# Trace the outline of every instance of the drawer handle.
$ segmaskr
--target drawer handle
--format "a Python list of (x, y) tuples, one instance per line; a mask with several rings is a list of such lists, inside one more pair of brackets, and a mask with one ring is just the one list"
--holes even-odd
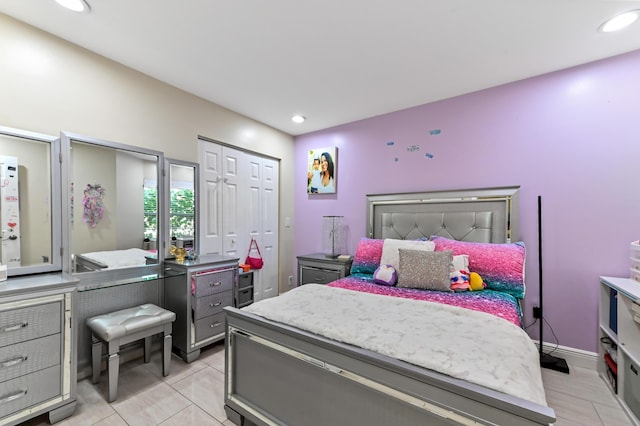
[(0, 404), (7, 403), (11, 402), (24, 396), (27, 394), (27, 390), (25, 389), (17, 392), (13, 394), (5, 395), (0, 397)]
[(223, 323), (219, 322), (214, 322), (216, 323), (212, 323), (210, 326), (210, 328), (214, 328), (219, 326)]
[(19, 330), (28, 326), (28, 322), (24, 322), (24, 323), (17, 324), (5, 327), (0, 329), (0, 333), (4, 333), (8, 332), (15, 331)]
[(221, 305), (223, 303), (221, 302), (217, 302), (215, 303), (210, 303), (210, 307), (216, 307)]
[(21, 363), (27, 361), (28, 357), (29, 356), (20, 356), (18, 357), (0, 362), (0, 368), (7, 368)]
[(210, 283), (210, 287), (214, 287), (222, 285), (222, 281), (216, 281), (218, 282)]
[(329, 272), (339, 272), (339, 270), (330, 269), (317, 267), (309, 266), (303, 266), (302, 269), (310, 270), (310, 271)]

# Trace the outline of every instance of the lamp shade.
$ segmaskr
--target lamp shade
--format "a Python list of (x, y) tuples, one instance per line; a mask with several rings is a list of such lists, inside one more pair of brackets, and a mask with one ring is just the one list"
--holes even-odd
[(344, 222), (344, 216), (323, 216), (322, 237), (323, 245), (323, 249), (327, 256), (334, 257), (338, 257), (344, 250), (345, 237)]

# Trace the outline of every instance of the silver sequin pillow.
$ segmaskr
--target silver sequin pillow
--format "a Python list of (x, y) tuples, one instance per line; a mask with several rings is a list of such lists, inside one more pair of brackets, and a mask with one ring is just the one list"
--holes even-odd
[(398, 287), (405, 287), (450, 292), (450, 271), (452, 259), (452, 251), (446, 251), (435, 252), (404, 249), (399, 249)]

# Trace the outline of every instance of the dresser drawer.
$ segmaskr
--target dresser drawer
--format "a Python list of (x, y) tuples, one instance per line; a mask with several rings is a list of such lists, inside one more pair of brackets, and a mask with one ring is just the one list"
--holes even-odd
[(225, 320), (224, 312), (219, 313), (200, 319), (195, 322), (195, 341), (201, 341), (213, 336), (220, 334), (224, 334), (225, 330)]
[(340, 271), (329, 270), (303, 266), (300, 268), (302, 273), (301, 284), (307, 284), (311, 283), (322, 284), (326, 284), (332, 281), (339, 279), (341, 274)]
[(205, 272), (193, 274), (195, 295), (196, 297), (200, 297), (225, 291), (232, 290), (236, 271), (234, 268), (233, 270), (225, 270), (214, 272)]
[(207, 296), (196, 298), (194, 302), (195, 314), (195, 320), (202, 318), (221, 312), (225, 306), (231, 306), (233, 303), (233, 296), (232, 291), (227, 291), (225, 292), (217, 293)]
[(61, 375), (60, 364), (40, 371), (0, 383), (0, 418), (19, 411), (31, 406), (51, 399), (61, 394)]
[(60, 348), (61, 340), (61, 334), (56, 334), (32, 340), (0, 348), (0, 383), (23, 375), (59, 364), (61, 352)]
[(39, 305), (35, 305), (27, 307), (14, 309), (0, 312), (0, 347), (36, 338), (53, 334), (60, 333), (61, 329), (61, 302), (55, 302)]

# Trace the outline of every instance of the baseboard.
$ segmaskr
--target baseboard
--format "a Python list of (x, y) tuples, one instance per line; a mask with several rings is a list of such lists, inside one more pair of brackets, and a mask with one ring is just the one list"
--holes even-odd
[[(552, 353), (552, 355), (564, 359), (571, 366), (579, 367), (594, 370), (592, 371), (597, 371), (598, 353), (583, 350), (549, 343), (545, 342), (543, 346), (543, 353)], [(539, 341), (534, 341), (538, 349), (539, 347)]]

